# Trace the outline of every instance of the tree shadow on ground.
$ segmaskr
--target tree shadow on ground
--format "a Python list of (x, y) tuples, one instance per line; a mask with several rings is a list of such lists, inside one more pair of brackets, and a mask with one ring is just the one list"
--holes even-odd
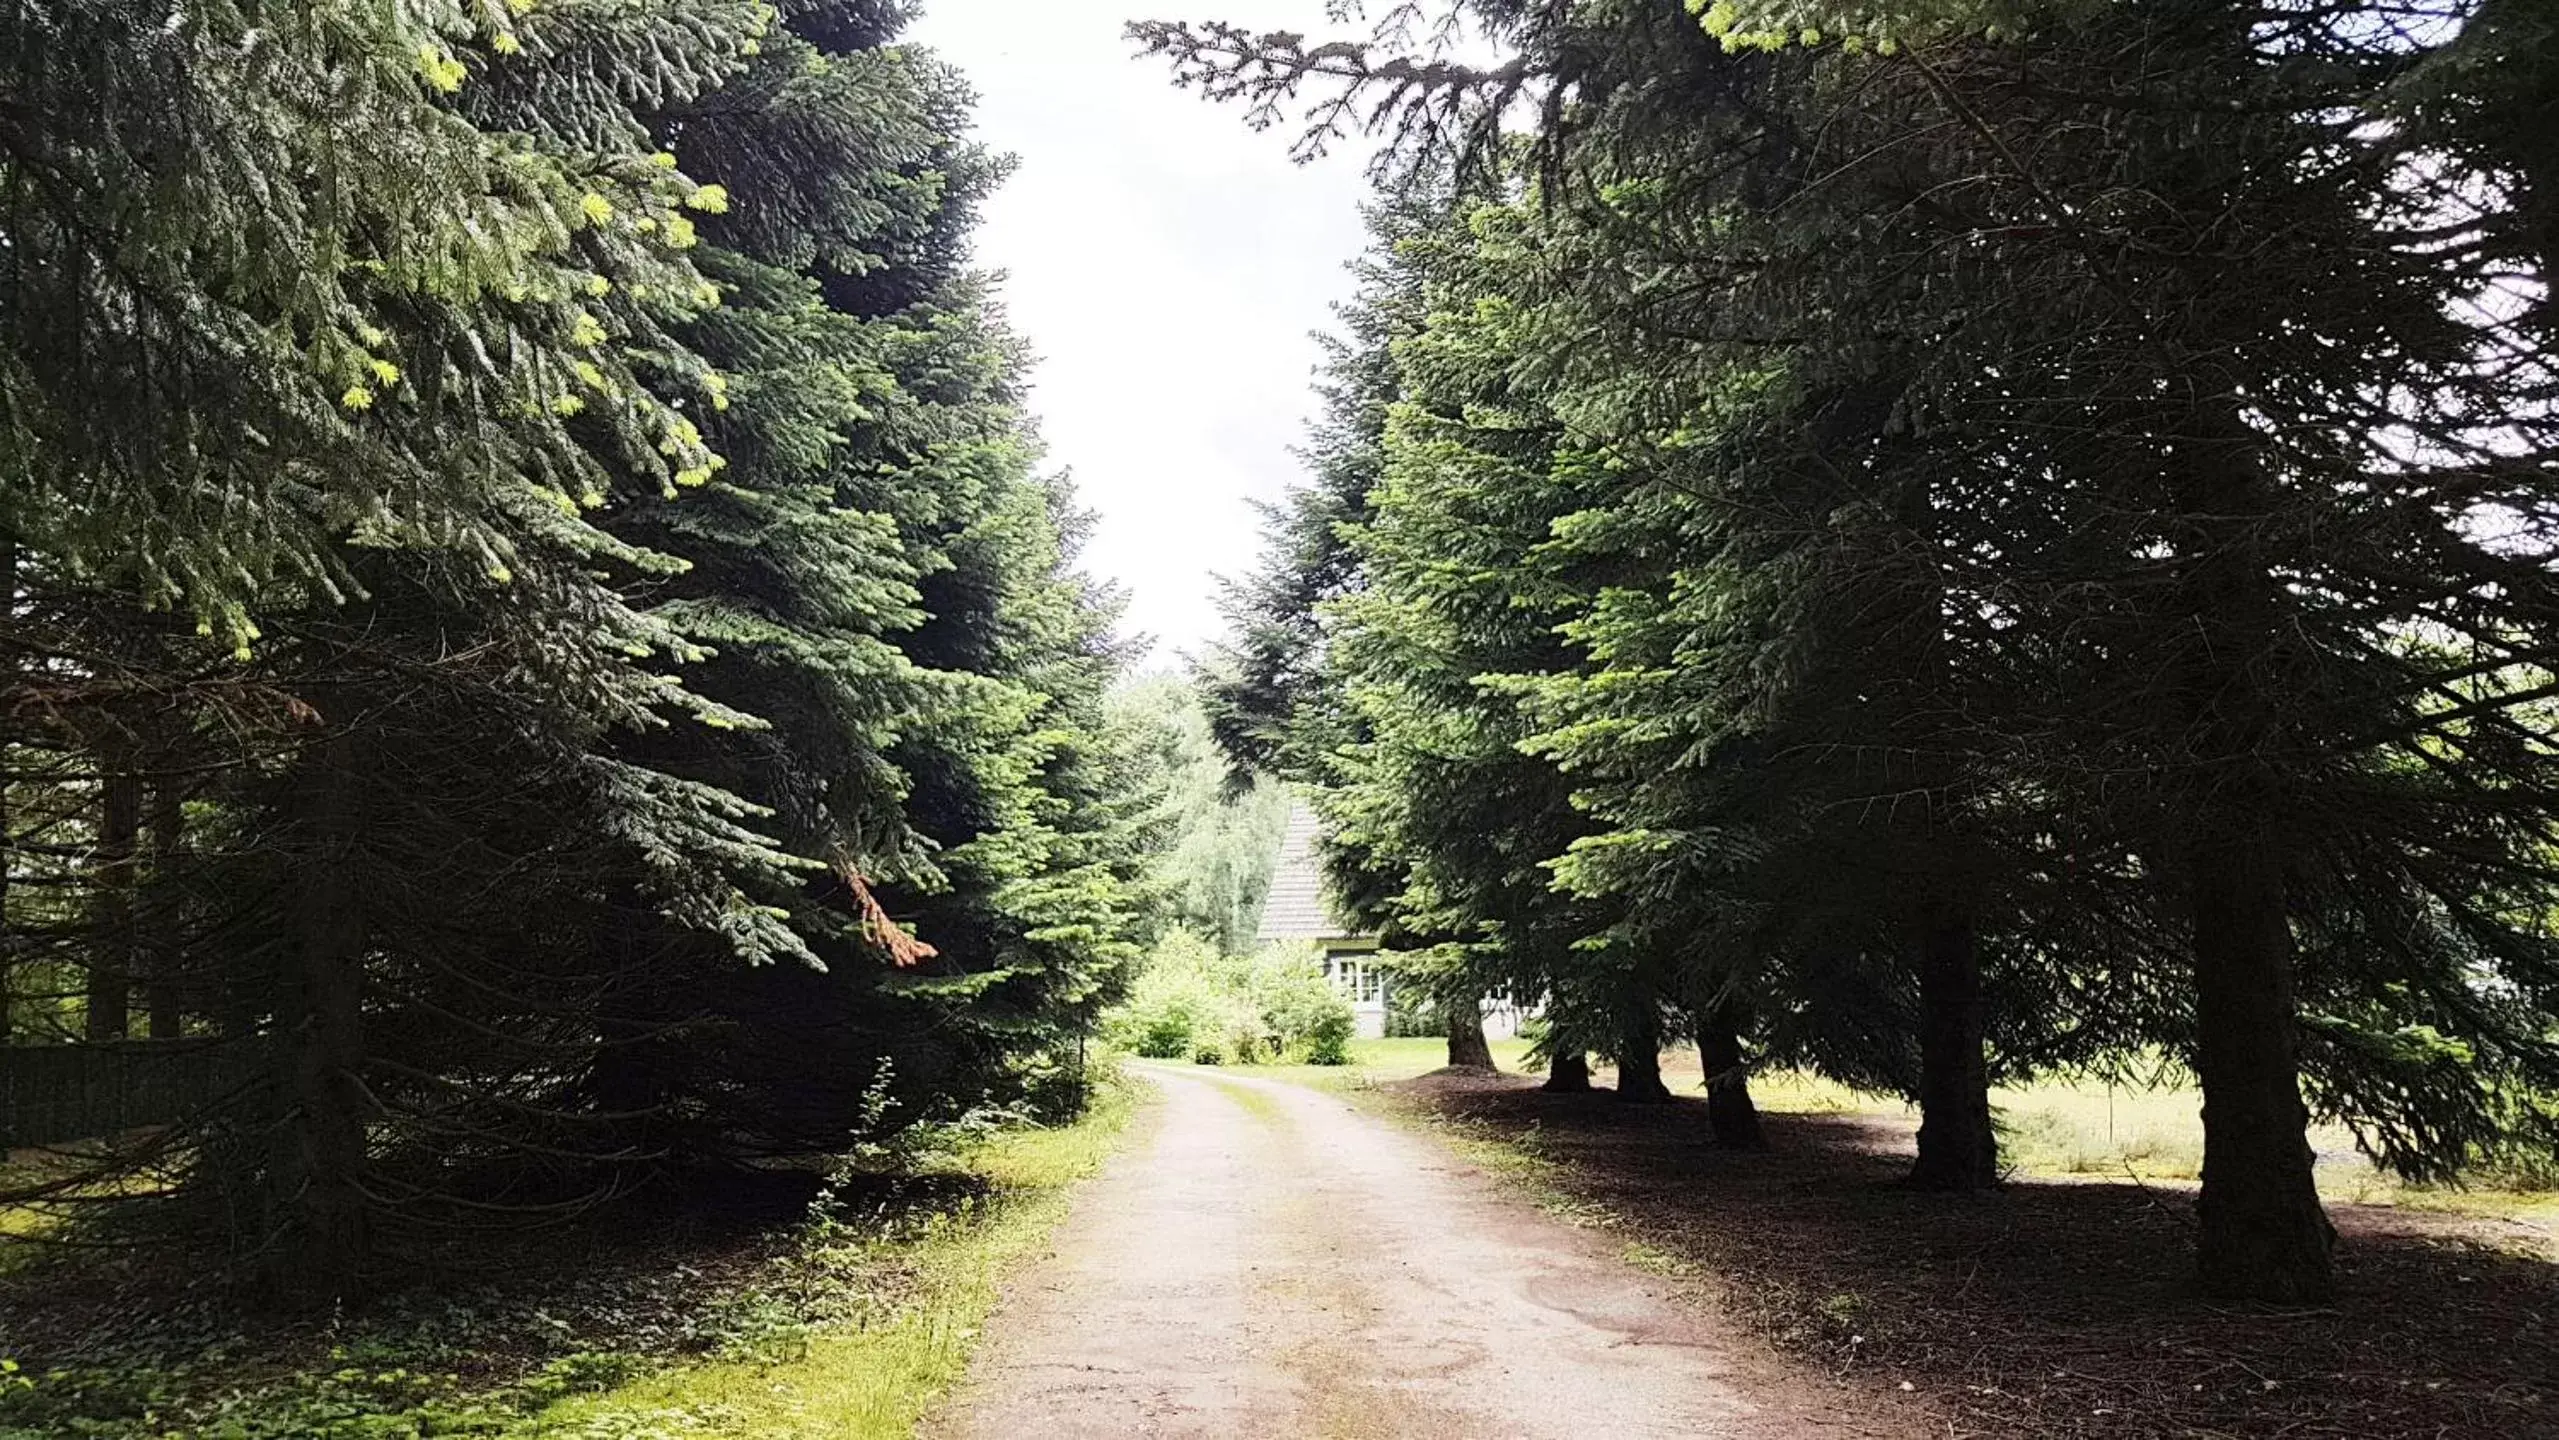
[(319, 1314), (267, 1310), (253, 1284), (217, 1269), (218, 1255), (171, 1244), (124, 1243), (73, 1229), (67, 1239), (0, 1241), (0, 1354), (35, 1372), (57, 1367), (197, 1367), (210, 1354), (244, 1376), (327, 1371), (340, 1350), (386, 1348), (484, 1383), (520, 1376), (570, 1348), (685, 1356), (728, 1343), (736, 1308), (775, 1299), (811, 1316), (897, 1292), (899, 1274), (856, 1274), (866, 1263), (855, 1254), (833, 1268), (805, 1264), (811, 1222), (829, 1216), (858, 1238), (883, 1235), (984, 1200), (993, 1192), (984, 1177), (962, 1171), (827, 1175), (812, 1167), (776, 1167), (666, 1176), (559, 1223), (473, 1229), (423, 1257), (385, 1268), (362, 1300)]
[(1939, 1405), (1954, 1436), (2559, 1437), (2559, 1265), (2525, 1252), (2542, 1231), (2376, 1207), (2338, 1206), (2340, 1298), (2331, 1309), (2283, 1312), (2209, 1305), (2194, 1284), (2192, 1190), (2131, 1182), (2016, 1181), (1990, 1194), (1945, 1197), (1902, 1189), (1909, 1128), (1852, 1116), (1768, 1116), (1769, 1152), (1724, 1151), (1710, 1139), (1703, 1100), (1629, 1107), (1606, 1095), (1549, 1095), (1526, 1083), (1449, 1079), (1397, 1086), (1405, 1098), (1494, 1138), (1522, 1142), (1556, 1167), (1550, 1178), (1576, 1200), (1605, 1207), (1625, 1231), (1703, 1272), (1733, 1315), (1756, 1322), (1781, 1348), (1819, 1360), (1853, 1386), (1914, 1387)]

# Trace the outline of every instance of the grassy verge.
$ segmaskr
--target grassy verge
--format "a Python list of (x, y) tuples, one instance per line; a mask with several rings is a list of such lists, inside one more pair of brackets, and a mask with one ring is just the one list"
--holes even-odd
[(561, 1235), (554, 1264), (511, 1279), (395, 1297), (365, 1314), (272, 1328), (211, 1315), (181, 1299), (147, 1320), (116, 1302), (66, 1314), (58, 1297), (72, 1285), (113, 1285), (114, 1277), (57, 1268), (0, 1294), (0, 1440), (77, 1435), (114, 1440), (415, 1440), (437, 1435), (509, 1440), (657, 1440), (903, 1437), (961, 1375), (1005, 1273), (1041, 1248), (1081, 1182), (1115, 1149), (1136, 1107), (1131, 1086), (1105, 1083), (1088, 1115), (1066, 1127), (1001, 1129), (940, 1156), (922, 1172), (874, 1189), (872, 1201), (760, 1227), (632, 1245), (611, 1236)]
[[(1991, 1100), (2002, 1127), (2002, 1156), (2017, 1178), (2190, 1185), (2200, 1181), (2203, 1152), (2200, 1092), (2190, 1084), (2168, 1077), (2156, 1085), (2111, 1085), (2096, 1079), (2052, 1079), (2027, 1087), (1995, 1089)], [(2318, 1125), (2309, 1137), (2319, 1158), (2315, 1177), (2323, 1197), (2332, 1203), (2385, 1206), (2545, 1225), (2559, 1222), (2559, 1194), (2545, 1189), (2512, 1189), (2489, 1180), (2461, 1186), (2410, 1184), (2374, 1167), (2356, 1148), (2352, 1133), (2341, 1125)], [(1774, 1114), (1836, 1116), (1916, 1126), (1917, 1110), (1896, 1098), (1865, 1094), (1807, 1075), (1781, 1074), (1753, 1078), (1753, 1090), (1763, 1109)]]
[(1040, 1249), (1068, 1206), (1073, 1186), (1108, 1158), (1133, 1104), (1125, 1085), (1113, 1085), (1086, 1119), (1072, 1127), (1016, 1133), (994, 1140), (973, 1157), (973, 1169), (992, 1186), (986, 1200), (937, 1213), (885, 1235), (839, 1235), (818, 1245), (812, 1262), (850, 1274), (897, 1273), (900, 1302), (865, 1320), (788, 1338), (785, 1353), (665, 1370), (596, 1396), (573, 1399), (552, 1408), (522, 1433), (550, 1437), (754, 1436), (780, 1440), (878, 1440), (908, 1436), (930, 1407), (960, 1378), (1005, 1274)]
[[(51, 1229), (51, 1217), (32, 1206), (0, 1203), (0, 1240), (38, 1236)], [(33, 1161), (18, 1161), (0, 1152), (0, 1191), (32, 1186), (41, 1182), (44, 1177)], [(13, 1249), (0, 1249), (0, 1268), (6, 1268), (16, 1257)]]
[[(2202, 1152), (2199, 1092), (2170, 1077), (2153, 1086), (2110, 1085), (2098, 1080), (2058, 1080), (1993, 1091), (1993, 1102), (2004, 1128), (2002, 1153), (2018, 1178), (2132, 1182), (2183, 1187), (2200, 1179)], [(2311, 1138), (2322, 1159), (2316, 1176), (2328, 1200), (2523, 1222), (2559, 1232), (2559, 1191), (2511, 1189), (2485, 1183), (2457, 1187), (2406, 1184), (2364, 1162), (2344, 1127), (2320, 1126)], [(1348, 1066), (1268, 1065), (1236, 1068), (1243, 1072), (1346, 1094), (1419, 1077), (1444, 1065), (1445, 1041), (1425, 1037), (1354, 1041)], [(1755, 1075), (1752, 1092), (1763, 1110), (1773, 1115), (1820, 1116), (1915, 1127), (1916, 1109), (1897, 1098), (1865, 1093), (1799, 1072)], [(1529, 1073), (1526, 1040), (1495, 1042), (1495, 1062), (1508, 1073)], [(1666, 1068), (1678, 1086), (1678, 1056)]]

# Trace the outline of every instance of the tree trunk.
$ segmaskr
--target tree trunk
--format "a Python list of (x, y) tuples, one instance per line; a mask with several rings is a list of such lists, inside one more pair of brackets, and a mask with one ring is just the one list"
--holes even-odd
[(362, 1083), (361, 974), (368, 924), (354, 859), (362, 824), (356, 744), (342, 734), (304, 756), (297, 798), (300, 859), (294, 903), (294, 970), (283, 987), (281, 1047), (289, 1058), (285, 1084), (291, 1111), (279, 1139), (276, 1200), (291, 1237), (273, 1277), (286, 1294), (305, 1303), (335, 1300), (355, 1287), (369, 1249), (369, 1215), (360, 1184), (366, 1161), (368, 1103)]
[(165, 774), (154, 784), (150, 820), (150, 874), (154, 907), (145, 924), (147, 1034), (154, 1039), (177, 1039), (183, 1030), (184, 928), (187, 918), (178, 898), (181, 892), (177, 878), (182, 864), (183, 826), (183, 791)]
[(1916, 946), (1921, 1010), (1921, 1125), (1909, 1184), (1922, 1189), (1962, 1192), (1998, 1183), (1997, 1141), (1990, 1114), (1986, 1052), (1986, 1002), (1980, 973), (1977, 939), (1969, 916), (1951, 907), (1931, 906), (1921, 922)]
[(1445, 1000), (1448, 1065), (1454, 1068), (1470, 1068), (1491, 1071), (1496, 1069), (1482, 1025), (1480, 994), (1470, 993)]
[[(7, 776), (10, 754), (6, 731), (0, 728), (0, 1047), (10, 1044), (13, 1032), (16, 938), (8, 918), (8, 904), (14, 848)], [(5, 699), (0, 699), (0, 706), (5, 706)]]
[(2307, 770), (2283, 717), (2290, 624), (2283, 586), (2263, 548), (2277, 504), (2256, 435), (2227, 396), (2185, 424), (2206, 438), (2206, 447), (2182, 453), (2179, 554), (2190, 568), (2164, 627), (2178, 642), (2169, 654), (2178, 683), (2167, 696), (2189, 778), (2177, 847), (2164, 869), (2185, 882), (2192, 926), (2197, 1070), (2204, 1098), (2205, 1159), (2198, 1209), (2201, 1285), (2214, 1297), (2284, 1304), (2318, 1303), (2333, 1295), (2333, 1232), (2317, 1197), (2300, 1086), (2283, 826), (2298, 822), (2292, 796)]
[(138, 926), (136, 846), (141, 824), (142, 788), (126, 746), (101, 747), (100, 812), (94, 877), (98, 890), (98, 935), (87, 973), (84, 1037), (93, 1044), (128, 1039), (131, 1020), (131, 995)]
[(2198, 1069), (2204, 1095), (2205, 1160), (2199, 1205), (2201, 1274), (2205, 1290), (2215, 1297), (2285, 1304), (2318, 1303), (2333, 1295), (2331, 1257), (2334, 1235), (2314, 1189), (2307, 1114), (2299, 1092), (2290, 936), (2280, 863), (2264, 843), (2205, 844), (2191, 857), (2189, 883), (2193, 916)]
[(1557, 1050), (1550, 1059), (1550, 1073), (1542, 1089), (1549, 1092), (1564, 1093), (1589, 1093), (1593, 1088), (1589, 1063), (1586, 1052)]
[(1730, 1149), (1766, 1149), (1767, 1141), (1747, 1084), (1747, 1068), (1737, 1021), (1730, 1005), (1718, 1005), (1699, 1018), (1699, 1040), (1707, 1092), (1710, 1127), (1717, 1143)]
[[(0, 648), (0, 1045), (9, 1044), (12, 1034), (17, 943), (7, 910), (15, 855), (9, 787), (14, 765), (16, 652)], [(13, 629), (17, 614), (17, 547), (14, 536), (0, 529), (0, 630)]]
[(1628, 1006), (1621, 1019), (1616, 1094), (1618, 1100), (1636, 1103), (1668, 1103), (1672, 1098), (1660, 1069), (1661, 1028), (1658, 1013), (1649, 999)]

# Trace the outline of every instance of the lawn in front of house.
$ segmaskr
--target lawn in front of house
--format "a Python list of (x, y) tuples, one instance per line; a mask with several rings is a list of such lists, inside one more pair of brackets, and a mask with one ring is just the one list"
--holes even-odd
[[(1284, 1080), (1332, 1092), (1354, 1091), (1417, 1078), (1446, 1066), (1446, 1040), (1439, 1037), (1399, 1037), (1353, 1040), (1349, 1045), (1349, 1064), (1334, 1066), (1282, 1063), (1222, 1067), (1243, 1074)], [(1531, 1073), (1527, 1057), (1532, 1042), (1525, 1039), (1491, 1041), (1491, 1051), (1498, 1069), (1511, 1074)]]
[[(2199, 1180), (2202, 1160), (2201, 1095), (2188, 1078), (2163, 1065), (2150, 1084), (2056, 1077), (2027, 1086), (1997, 1088), (1992, 1095), (2006, 1161), (2019, 1177), (2123, 1180), (2184, 1186)], [(2540, 1225), (2559, 1234), (2559, 1193), (2480, 1182), (2463, 1186), (2411, 1185), (2375, 1168), (2357, 1151), (2349, 1129), (2321, 1124), (2313, 1130), (2321, 1192), (2333, 1201), (2438, 1210)], [(1247, 1072), (1341, 1092), (1416, 1078), (1445, 1066), (1446, 1042), (1437, 1036), (1355, 1040), (1348, 1066), (1269, 1065), (1248, 1067)], [(1863, 1092), (1800, 1071), (1755, 1074), (1750, 1082), (1757, 1105), (1771, 1114), (1838, 1115), (1916, 1127), (1917, 1108), (1899, 1097)], [(1693, 1049), (1665, 1052), (1663, 1073), (1676, 1092), (1691, 1093), (1703, 1083), (1702, 1067)], [(1529, 1040), (1494, 1041), (1496, 1066), (1511, 1074), (1536, 1074), (1528, 1062)], [(1596, 1078), (1604, 1086), (1613, 1078), (1604, 1066)]]
[[(1348, 1067), (1281, 1066), (1257, 1067), (1257, 1072), (1345, 1070), (1373, 1084), (1414, 1078), (1446, 1066), (1448, 1042), (1440, 1036), (1358, 1039), (1350, 1043), (1351, 1063)], [(1531, 1042), (1523, 1038), (1494, 1041), (1490, 1046), (1497, 1068), (1509, 1073), (1532, 1073), (1527, 1058)]]

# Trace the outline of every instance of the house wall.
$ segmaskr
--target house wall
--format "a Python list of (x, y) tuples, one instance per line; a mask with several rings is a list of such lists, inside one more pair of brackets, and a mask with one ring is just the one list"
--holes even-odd
[(1355, 1036), (1368, 1040), (1386, 1036), (1388, 1012), (1387, 977), (1375, 968), (1375, 945), (1370, 942), (1355, 946), (1327, 947), (1323, 957), (1325, 974), (1338, 991), (1351, 1000), (1355, 1022)]
[[(1389, 978), (1374, 967), (1377, 953), (1374, 941), (1356, 940), (1327, 943), (1322, 956), (1325, 976), (1353, 1003), (1357, 1038), (1384, 1038), (1387, 1032)], [(1482, 1010), (1483, 1030), (1489, 1040), (1516, 1039), (1526, 1021), (1534, 1017), (1535, 1011), (1521, 1007), (1507, 994), (1486, 997)]]
[(1484, 1032), (1489, 1040), (1509, 1040), (1518, 1036), (1525, 1021), (1530, 1018), (1529, 1013), (1505, 997), (1488, 999), (1484, 1004), (1482, 1015)]

